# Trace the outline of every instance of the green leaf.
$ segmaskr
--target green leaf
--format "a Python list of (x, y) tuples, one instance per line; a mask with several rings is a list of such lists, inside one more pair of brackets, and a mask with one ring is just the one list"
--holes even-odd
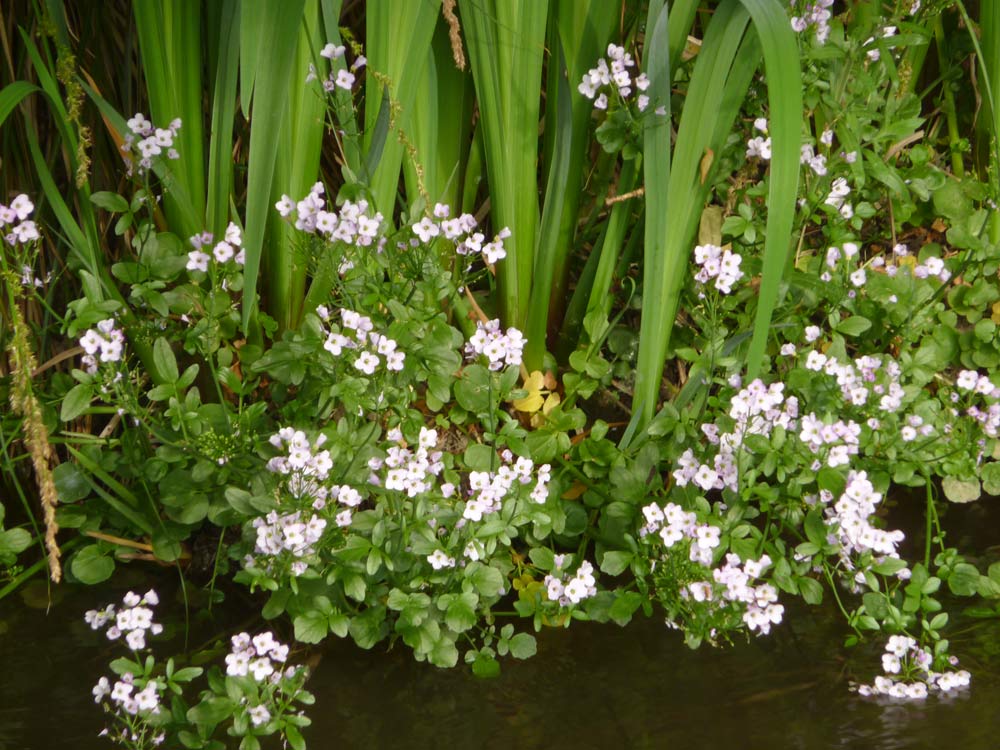
[(70, 569), (74, 576), (84, 584), (92, 585), (107, 580), (113, 572), (115, 567), (114, 561), (109, 555), (102, 553), (97, 545), (91, 545), (82, 549), (74, 555), (70, 564)]
[(494, 657), (480, 653), (476, 657), (472, 665), (473, 674), (477, 677), (483, 679), (491, 679), (499, 676), (501, 671), (500, 663)]
[(942, 489), (947, 499), (952, 502), (957, 503), (966, 503), (978, 500), (981, 495), (980, 482), (976, 479), (963, 479), (956, 477), (946, 477), (942, 482)]
[(953, 570), (947, 580), (948, 587), (952, 593), (958, 596), (971, 596), (977, 593), (980, 579), (980, 574), (978, 570), (975, 566), (965, 563), (960, 563)]
[(820, 582), (812, 578), (806, 577), (798, 578), (798, 586), (800, 594), (805, 602), (811, 605), (818, 605), (822, 603), (823, 595), (823, 587)]
[(475, 592), (465, 592), (455, 597), (448, 606), (445, 615), (445, 623), (453, 632), (460, 633), (473, 627), (477, 623), (476, 607), (480, 598)]
[(86, 478), (80, 470), (76, 463), (67, 460), (54, 468), (52, 472), (60, 503), (72, 503), (85, 498), (90, 494), (91, 488)]
[(60, 419), (64, 422), (71, 421), (82, 414), (89, 408), (93, 395), (93, 389), (91, 385), (82, 383), (73, 387), (66, 395), (63, 400), (60, 411)]
[(498, 569), (474, 561), (467, 566), (465, 575), (482, 597), (489, 599), (496, 597), (503, 588), (504, 578)]
[(269, 620), (279, 616), (284, 612), (289, 599), (292, 593), (290, 589), (286, 588), (281, 588), (272, 593), (261, 612), (263, 618)]
[(31, 534), (24, 529), (18, 528), (11, 529), (0, 531), (0, 559), (8, 558), (18, 554), (28, 547), (31, 543), (32, 539)]
[(552, 570), (554, 566), (554, 554), (550, 549), (542, 547), (535, 547), (530, 550), (529, 554), (529, 558), (534, 565), (541, 570), (548, 572)]
[(354, 640), (361, 648), (370, 649), (388, 634), (388, 627), (386, 623), (386, 610), (383, 606), (369, 608), (351, 620), (349, 631)]
[(623, 627), (630, 622), (634, 613), (641, 605), (643, 601), (643, 596), (636, 591), (619, 593), (609, 611), (609, 617), (618, 625)]
[(861, 316), (851, 316), (844, 320), (835, 326), (834, 330), (846, 336), (857, 336), (871, 328), (872, 324), (870, 320)]
[(434, 643), (427, 659), (436, 666), (444, 668), (449, 668), (453, 667), (457, 664), (459, 655), (455, 642), (443, 632)]
[(828, 530), (823, 518), (821, 511), (817, 509), (813, 509), (806, 515), (804, 527), (806, 535), (810, 542), (821, 549), (826, 543)]
[(508, 644), (511, 655), (518, 659), (527, 659), (533, 656), (537, 653), (537, 642), (533, 635), (526, 633), (518, 633), (511, 638)]
[(980, 478), (983, 484), (983, 490), (988, 494), (992, 496), (996, 496), (1000, 495), (1000, 462), (989, 462), (982, 467), (980, 473)]
[(619, 575), (625, 571), (629, 566), (634, 556), (632, 552), (610, 551), (605, 553), (600, 565), (600, 570), (608, 575), (615, 576)]
[(455, 397), (460, 406), (473, 413), (483, 413), (489, 411), (491, 407), (491, 395), (494, 400), (499, 396), (492, 385), (492, 373), (486, 368), (480, 365), (472, 365), (464, 369), (461, 377), (454, 385)]
[(235, 705), (231, 698), (215, 696), (201, 701), (200, 703), (188, 710), (186, 717), (189, 721), (199, 726), (211, 729), (232, 715)]
[(162, 379), (168, 383), (176, 383), (179, 378), (179, 372), (175, 356), (169, 343), (164, 337), (160, 337), (154, 342), (153, 351), (153, 361)]
[(296, 640), (303, 643), (315, 644), (320, 642), (326, 637), (328, 630), (328, 617), (320, 612), (313, 611), (297, 616), (294, 620), (294, 631)]
[(94, 192), (90, 197), (91, 202), (100, 207), (108, 211), (115, 213), (123, 213), (129, 210), (129, 203), (125, 198), (115, 193), (106, 191)]
[(884, 596), (878, 593), (873, 592), (869, 592), (864, 594), (862, 598), (866, 613), (877, 620), (883, 621), (888, 615), (888, 606)]

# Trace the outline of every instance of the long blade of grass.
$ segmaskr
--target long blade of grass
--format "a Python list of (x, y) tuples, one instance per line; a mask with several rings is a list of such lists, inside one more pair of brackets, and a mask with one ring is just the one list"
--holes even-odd
[(305, 0), (270, 0), (258, 4), (254, 13), (242, 14), (241, 23), (256, 26), (253, 36), (259, 39), (268, 56), (268, 64), (256, 71), (254, 87), (248, 167), (248, 178), (244, 246), (245, 254), (242, 326), (246, 331), (256, 308), (256, 293), (267, 220), (272, 208), (270, 200), (282, 122), (286, 109), (299, 29), (303, 16)]
[[(385, 82), (390, 85), (390, 97), (401, 112), (401, 121), (395, 124), (407, 133), (419, 79), (426, 64), (441, 0), (370, 0), (366, 6), (366, 49), (369, 69), (365, 86), (366, 103), (381, 102)], [(369, 185), (377, 207), (385, 216), (391, 216), (395, 205), (401, 167), (405, 146), (399, 139), (391, 138), (386, 141), (377, 167)], [(364, 145), (366, 152), (370, 148), (379, 111), (372, 107), (366, 107)]]
[[(731, 127), (756, 65), (759, 48), (755, 38), (742, 41), (750, 17), (737, 0), (726, 0), (717, 7), (696, 62), (685, 101), (669, 176), (664, 175), (660, 159), (651, 156), (649, 142), (645, 147), (644, 177), (647, 202), (644, 259), (644, 291), (632, 426), (640, 430), (651, 420), (657, 405), (661, 377), (680, 300), (681, 288), (688, 272), (688, 257), (711, 180), (701, 178), (702, 159), (709, 151), (718, 152), (723, 138)], [(658, 51), (656, 41), (661, 38), (658, 19), (649, 57), (663, 68), (668, 65), (668, 51)]]
[[(411, 125), (421, 162), (425, 170), (424, 183), (432, 202), (442, 202), (454, 208), (459, 208), (465, 173), (472, 145), (471, 135), (473, 118), (474, 90), (471, 75), (467, 70), (460, 70), (455, 63), (447, 24), (440, 20), (435, 29), (431, 50), (433, 65), (428, 64), (424, 77), (429, 96), (418, 95), (415, 101)], [(416, 196), (412, 166), (407, 161), (407, 195)]]
[[(203, 230), (205, 221), (202, 208), (205, 204), (204, 137), (201, 72), (202, 64), (200, 3), (195, 0), (147, 0), (133, 5), (152, 118), (157, 127), (164, 127), (176, 117), (183, 121), (175, 144), (181, 157), (171, 165), (172, 187), (164, 193), (164, 208), (173, 229), (186, 237)], [(194, 216), (178, 204), (175, 193), (178, 189), (183, 191), (195, 212)]]
[[(630, 200), (616, 202), (612, 209), (600, 247), (600, 255), (584, 316), (600, 311), (607, 317), (611, 309), (611, 291), (616, 265), (628, 228), (628, 220), (634, 209)], [(618, 194), (630, 193), (635, 188), (640, 162), (638, 158), (624, 162), (618, 184)]]
[[(580, 201), (584, 191), (583, 178), (589, 140), (587, 136), (594, 104), (577, 90), (577, 85), (587, 70), (603, 55), (618, 21), (619, 9), (613, 3), (598, 1), (556, 4), (552, 9), (555, 20), (552, 38), (559, 40), (565, 62), (557, 66), (550, 63), (549, 89), (546, 93), (546, 144), (554, 154), (560, 149), (563, 140), (568, 140), (565, 173), (559, 181), (547, 187), (538, 244), (536, 248), (536, 267), (540, 258), (549, 256), (552, 267), (547, 306), (541, 309), (536, 306), (534, 289), (529, 307), (529, 324), (533, 317), (546, 317), (544, 330), (550, 343), (555, 344), (566, 303), (567, 265), (573, 246), (579, 218)], [(558, 223), (556, 230), (551, 232), (546, 229), (546, 218), (552, 215), (549, 205), (550, 200), (561, 204), (561, 213), (555, 216)], [(563, 85), (568, 89), (571, 110), (567, 129), (565, 113), (559, 99)], [(540, 364), (539, 352), (532, 352), (529, 362), (535, 361)], [(555, 166), (550, 154), (550, 173)], [(546, 283), (536, 276), (533, 283)], [(534, 328), (542, 330), (540, 325), (534, 323)], [(557, 107), (550, 106), (555, 99)]]
[[(318, 173), (325, 122), (325, 99), (320, 81), (305, 83), (306, 72), (315, 50), (322, 48), (318, 0), (307, 0), (300, 30), (285, 116), (279, 142), (272, 197), (274, 203), (283, 194), (300, 197), (306, 194), (315, 181)], [(269, 311), (283, 330), (297, 327), (301, 315), (308, 267), (306, 260), (296, 250), (294, 229), (271, 211), (265, 260)]]
[[(654, 111), (654, 117), (647, 119), (643, 134), (643, 177), (646, 205), (645, 233), (644, 304), (640, 325), (640, 344), (632, 422), (622, 439), (623, 446), (628, 444), (632, 432), (651, 418), (659, 391), (659, 383), (666, 347), (658, 345), (658, 339), (664, 332), (660, 322), (667, 314), (657, 308), (670, 307), (664, 299), (669, 282), (666, 247), (671, 169), (671, 105), (670, 98), (671, 76), (669, 50), (669, 9), (663, 2), (650, 2), (645, 66), (650, 85), (648, 90), (650, 98), (649, 108)], [(662, 116), (656, 116), (655, 111), (661, 107)]]
[[(336, 86), (334, 94), (334, 114), (336, 118), (346, 167), (355, 175), (359, 173), (361, 166), (361, 135), (359, 131), (351, 93)], [(342, 0), (321, 0), (321, 4), (326, 41), (338, 46), (342, 45), (339, 27), (339, 22)], [(332, 72), (335, 76), (340, 68), (347, 68), (343, 57), (333, 62)]]
[(229, 201), (233, 190), (233, 126), (235, 117), (237, 84), (239, 69), (239, 53), (240, 5), (234, 0), (224, 0), (218, 7), (218, 35), (216, 43), (217, 56), (213, 90), (211, 128), (209, 143), (207, 208), (207, 228), (218, 236), (223, 232), (227, 221)]
[(799, 165), (802, 121), (802, 87), (800, 63), (796, 38), (783, 7), (773, 0), (740, 0), (751, 16), (756, 32), (760, 37), (768, 86), (769, 126), (772, 140), (768, 200), (768, 209), (761, 281), (752, 337), (747, 358), (748, 378), (756, 378), (762, 363), (773, 312), (778, 300), (780, 283), (786, 267), (795, 212), (800, 169)]
[(546, 187), (546, 198), (541, 220), (525, 329), (526, 341), (524, 353), (525, 364), (530, 372), (540, 368), (547, 348), (547, 330), (549, 305), (553, 289), (559, 250), (557, 246), (567, 197), (566, 188), (569, 175), (573, 140), (572, 108), (569, 90), (570, 85), (565, 73), (565, 58), (557, 37), (558, 56), (558, 74), (550, 79), (558, 90), (547, 92), (549, 97), (555, 95), (558, 114), (549, 121), (557, 128), (554, 141), (554, 151)]
[(545, 0), (461, 0), (460, 7), (481, 116), (486, 166), (490, 191), (492, 222), (495, 228), (509, 227), (513, 234), (506, 243), (507, 257), (498, 270), (501, 307), (506, 324), (523, 328), (527, 316), (538, 221), (538, 192), (536, 170), (538, 151), (538, 129), (547, 8)]

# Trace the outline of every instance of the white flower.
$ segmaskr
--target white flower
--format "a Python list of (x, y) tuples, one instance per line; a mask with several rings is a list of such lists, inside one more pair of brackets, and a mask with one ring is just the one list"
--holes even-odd
[(450, 557), (440, 549), (436, 549), (432, 554), (427, 556), (427, 560), (431, 565), (434, 570), (440, 570), (446, 568), (454, 567), (456, 563), (455, 559)]
[(95, 703), (100, 703), (103, 699), (103, 698), (111, 693), (111, 689), (109, 681), (107, 677), (101, 677), (92, 690), (92, 693), (94, 697)]
[(253, 707), (248, 710), (251, 721), (254, 726), (260, 726), (266, 723), (271, 719), (271, 715), (267, 707), (261, 704)]
[(209, 255), (199, 250), (195, 250), (188, 253), (188, 261), (185, 268), (190, 271), (195, 271), (207, 272), (208, 268), (208, 263), (210, 259)]
[(368, 375), (372, 375), (381, 360), (373, 353), (365, 351), (360, 354), (354, 364), (355, 368)]
[(320, 52), (320, 56), (330, 60), (334, 60), (338, 59), (344, 55), (346, 50), (344, 45), (336, 45), (332, 43), (327, 43)]
[(356, 79), (354, 73), (344, 69), (338, 71), (334, 84), (338, 87), (350, 91)]

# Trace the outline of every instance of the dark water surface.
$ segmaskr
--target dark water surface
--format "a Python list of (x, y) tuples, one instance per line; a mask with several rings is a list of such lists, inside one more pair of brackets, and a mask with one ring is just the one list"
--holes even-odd
[[(306, 734), (311, 749), (534, 749), (563, 750), (668, 748), (672, 750), (860, 748), (891, 750), (910, 748), (993, 750), (1000, 747), (1000, 621), (961, 618), (964, 602), (953, 602), (952, 650), (973, 674), (971, 690), (947, 700), (932, 696), (923, 703), (880, 703), (848, 691), (850, 680), (870, 681), (879, 667), (880, 642), (851, 651), (840, 648), (847, 629), (832, 606), (809, 608), (786, 604), (786, 620), (769, 635), (725, 649), (687, 650), (680, 636), (656, 620), (638, 619), (625, 629), (580, 623), (567, 630), (546, 630), (538, 635), (539, 655), (525, 662), (504, 659), (502, 676), (490, 681), (477, 680), (462, 667), (448, 671), (415, 662), (408, 648), (364, 650), (334, 638), (323, 650), (309, 685), (318, 701), (309, 711), (314, 723)], [(119, 602), (126, 588), (149, 589), (148, 569), (133, 564), (112, 588), (61, 587), (48, 613), (44, 610), (46, 591), (41, 581), (0, 603), (0, 750), (96, 749), (113, 747), (97, 737), (103, 718), (89, 691), (121, 650), (84, 625), (83, 611), (108, 602)], [(196, 644), (243, 629), (265, 629), (258, 622), (241, 620), (249, 612), (231, 598), (219, 619), (194, 625), (190, 642)], [(176, 577), (166, 576), (157, 585), (163, 598), (156, 618), (166, 623), (179, 612)], [(975, 518), (960, 549), (986, 549), (982, 533), (995, 537), (995, 523), (985, 527)], [(163, 658), (182, 647), (180, 638), (156, 651)]]

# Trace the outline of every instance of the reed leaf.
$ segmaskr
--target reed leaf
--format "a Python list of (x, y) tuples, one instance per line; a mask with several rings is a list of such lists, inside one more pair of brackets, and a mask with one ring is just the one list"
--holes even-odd
[(554, 290), (562, 286), (556, 282), (557, 265), (564, 266), (568, 243), (560, 248), (559, 243), (564, 206), (567, 201), (567, 187), (572, 157), (573, 135), (572, 108), (569, 90), (570, 85), (565, 73), (565, 59), (557, 37), (558, 74), (550, 78), (550, 84), (554, 83), (556, 91), (550, 87), (547, 93), (550, 101), (555, 97), (557, 112), (555, 118), (547, 118), (555, 127), (554, 149), (545, 193), (546, 198), (542, 214), (525, 327), (526, 344), (524, 351), (524, 362), (530, 372), (541, 368), (546, 350), (550, 303)]
[(302, 22), (305, 0), (270, 0), (258, 3), (254, 13), (242, 14), (241, 25), (252, 25), (251, 37), (260, 40), (260, 50), (266, 51), (268, 64), (260, 67), (255, 73), (251, 118), (244, 245), (245, 255), (242, 324), (244, 330), (248, 330), (256, 308), (256, 294), (267, 220), (272, 211), (271, 198), (280, 138), (293, 72), (299, 27)]
[[(181, 118), (182, 124), (176, 140), (176, 148), (182, 157), (171, 164), (172, 186), (164, 195), (164, 209), (173, 230), (186, 237), (205, 229), (205, 220), (202, 208), (205, 204), (204, 133), (203, 116), (201, 6), (197, 0), (149, 0), (133, 4), (133, 9), (153, 123), (162, 128), (175, 118)], [(194, 214), (178, 204), (176, 193), (179, 189), (185, 194)]]
[(760, 285), (752, 338), (746, 360), (748, 378), (755, 378), (761, 367), (772, 317), (780, 292), (780, 283), (787, 265), (799, 183), (802, 118), (802, 87), (800, 63), (796, 37), (789, 25), (785, 9), (776, 0), (740, 0), (750, 13), (756, 33), (760, 38), (768, 86), (769, 124), (772, 146), (770, 165), (767, 224)]
[[(630, 436), (646, 425), (655, 412), (662, 373), (680, 300), (681, 289), (688, 272), (688, 260), (699, 219), (710, 188), (712, 165), (703, 176), (704, 160), (719, 152), (736, 116), (760, 57), (760, 46), (755, 34), (745, 35), (750, 16), (737, 0), (725, 0), (716, 9), (697, 58), (685, 99), (668, 180), (663, 172), (662, 159), (651, 158), (648, 142), (645, 148), (644, 178), (647, 204), (644, 258), (644, 293), (635, 392)], [(657, 52), (659, 34), (655, 33), (648, 57), (667, 59), (668, 52)]]
[(538, 128), (548, 2), (544, 0), (462, 0), (459, 4), (481, 116), (485, 159), (490, 195), (492, 222), (495, 229), (509, 227), (513, 235), (506, 243), (507, 257), (498, 270), (501, 310), (507, 324), (523, 328), (527, 318), (539, 214), (537, 176)]
[[(405, 133), (409, 131), (417, 85), (427, 61), (441, 0), (370, 0), (366, 6), (366, 50), (369, 68), (365, 85), (365, 118), (364, 151), (370, 151), (373, 142), (374, 130), (380, 110), (369, 105), (382, 100), (384, 88), (383, 81), (388, 81), (390, 99), (401, 114), (401, 121), (393, 123)], [(391, 216), (395, 205), (403, 156), (405, 147), (399, 138), (389, 138), (385, 142), (381, 157), (369, 184), (376, 206), (385, 216)]]
[(210, 6), (210, 10), (218, 13), (217, 34), (214, 47), (216, 55), (212, 101), (208, 167), (206, 216), (208, 229), (217, 235), (224, 231), (228, 219), (229, 203), (233, 190), (233, 129), (237, 99), (237, 85), (239, 69), (240, 14), (241, 7), (237, 0), (224, 0), (219, 4)]

